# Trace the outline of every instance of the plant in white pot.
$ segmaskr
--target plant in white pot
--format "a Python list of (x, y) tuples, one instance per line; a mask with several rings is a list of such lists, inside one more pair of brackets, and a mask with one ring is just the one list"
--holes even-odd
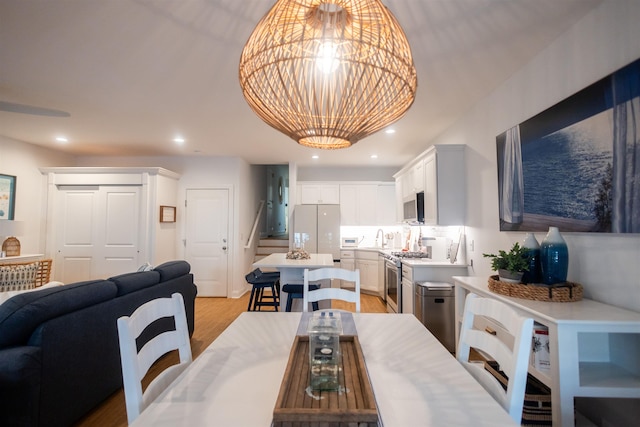
[(515, 283), (521, 282), (522, 277), (525, 271), (529, 269), (530, 254), (528, 249), (520, 246), (518, 242), (516, 242), (508, 253), (507, 251), (501, 250), (497, 254), (483, 254), (484, 257), (492, 258), (491, 262), (492, 270), (497, 271), (501, 281)]

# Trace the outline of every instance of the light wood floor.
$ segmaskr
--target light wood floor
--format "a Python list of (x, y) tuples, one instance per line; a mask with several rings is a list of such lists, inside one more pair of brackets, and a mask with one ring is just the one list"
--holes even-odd
[[(198, 357), (211, 342), (235, 320), (237, 316), (247, 309), (249, 294), (237, 299), (217, 298), (196, 298), (195, 307), (195, 324), (194, 333), (191, 339), (192, 354), (194, 359)], [(127, 418), (123, 391), (121, 388), (77, 423), (75, 427), (120, 427), (127, 426)], [(386, 313), (386, 307), (383, 301), (378, 297), (361, 294), (361, 311), (365, 313)], [(143, 382), (145, 386), (162, 370), (178, 361), (177, 354), (170, 353), (155, 364)], [(337, 301), (331, 306), (342, 309), (354, 311), (354, 305)]]

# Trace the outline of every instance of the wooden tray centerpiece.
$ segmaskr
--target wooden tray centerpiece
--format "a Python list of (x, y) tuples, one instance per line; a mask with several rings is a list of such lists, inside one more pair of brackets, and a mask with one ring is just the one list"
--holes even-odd
[(337, 427), (347, 427), (355, 424), (361, 427), (376, 427), (378, 423), (378, 414), (372, 389), (369, 380), (360, 344), (356, 336), (340, 336), (340, 346), (342, 354), (339, 372), (340, 383), (343, 387), (338, 391), (310, 390), (309, 383), (310, 374), (309, 359), (309, 336), (300, 335), (295, 338), (274, 410), (273, 427), (309, 427), (326, 424)]

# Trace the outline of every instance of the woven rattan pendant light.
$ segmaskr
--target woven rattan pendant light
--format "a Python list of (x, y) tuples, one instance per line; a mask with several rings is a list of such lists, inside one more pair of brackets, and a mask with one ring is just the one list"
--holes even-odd
[(345, 148), (400, 119), (413, 103), (417, 86), (417, 79), (409, 45), (404, 32), (388, 9), (378, 0), (334, 0), (330, 2), (319, 0), (278, 0), (271, 10), (260, 21), (243, 49), (239, 70), (240, 83), (245, 99), (256, 114), (268, 124), (305, 146), (327, 149)]

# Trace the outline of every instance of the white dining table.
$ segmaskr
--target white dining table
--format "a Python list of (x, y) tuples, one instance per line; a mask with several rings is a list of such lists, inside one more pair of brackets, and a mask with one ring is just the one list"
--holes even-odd
[[(301, 323), (302, 313), (268, 312), (245, 312), (238, 317), (134, 422), (133, 426), (173, 427), (178, 426), (271, 426), (274, 409), (292, 345)], [(380, 425), (386, 427), (466, 427), (492, 426), (507, 427), (517, 425), (499, 405), (470, 375), (425, 327), (411, 314), (375, 314), (353, 313), (353, 321), (361, 346), (380, 417)]]
[[(258, 268), (262, 269), (269, 268), (276, 268), (280, 273), (281, 294), (280, 295), (280, 310), (284, 312), (287, 298), (287, 293), (282, 291), (282, 287), (287, 284), (303, 284), (304, 280), (304, 269), (314, 269), (334, 266), (333, 257), (331, 254), (323, 254), (311, 253), (309, 259), (287, 259), (285, 253), (274, 253), (253, 263), (253, 268)], [(292, 307), (292, 311), (302, 311), (302, 305), (301, 301), (294, 301)], [(321, 302), (320, 307), (323, 308), (328, 307)]]

